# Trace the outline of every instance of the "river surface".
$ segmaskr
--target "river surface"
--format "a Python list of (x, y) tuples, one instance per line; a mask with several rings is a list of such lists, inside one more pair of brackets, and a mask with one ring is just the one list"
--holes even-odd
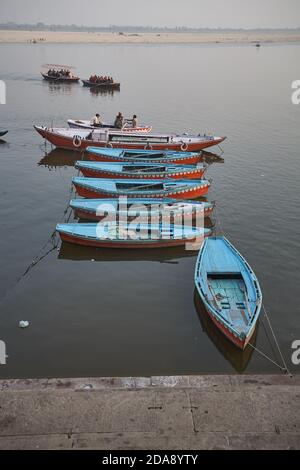
[[(77, 155), (64, 151), (52, 151), (33, 130), (33, 123), (65, 127), (67, 118), (89, 119), (96, 111), (110, 121), (120, 110), (128, 117), (136, 113), (142, 122), (152, 124), (155, 131), (208, 132), (229, 137), (222, 145), (222, 159), (211, 157), (208, 175), (213, 180), (208, 199), (217, 201), (216, 222), (230, 240), (245, 256), (260, 280), (265, 306), (289, 368), (296, 373), (300, 369), (291, 362), (291, 343), (300, 337), (300, 235), (299, 209), (300, 145), (299, 137), (300, 107), (291, 103), (291, 82), (299, 78), (299, 45), (238, 46), (212, 45), (28, 45), (0, 45), (0, 77), (7, 85), (7, 105), (0, 105), (0, 127), (10, 129), (0, 146), (0, 214), (1, 228), (0, 251), (0, 339), (6, 343), (7, 364), (0, 366), (0, 377), (144, 376), (166, 374), (249, 373), (276, 373), (280, 370), (252, 348), (241, 353), (228, 343), (209, 321), (194, 291), (194, 270), (197, 253), (168, 249), (147, 253), (87, 249), (66, 245), (52, 251), (48, 240), (57, 222), (62, 221), (70, 194), (70, 180), (77, 173), (73, 166)], [(121, 82), (121, 90), (112, 94), (95, 94), (80, 85), (52, 85), (42, 80), (39, 71), (42, 63), (75, 64), (82, 79), (94, 73), (111, 75)], [(280, 361), (266, 320), (262, 314), (253, 342), (257, 348), (276, 361)], [(38, 256), (45, 257), (17, 282), (28, 266)], [(20, 319), (31, 323), (27, 329), (19, 328)], [(213, 147), (212, 152), (220, 155), (221, 149)]]

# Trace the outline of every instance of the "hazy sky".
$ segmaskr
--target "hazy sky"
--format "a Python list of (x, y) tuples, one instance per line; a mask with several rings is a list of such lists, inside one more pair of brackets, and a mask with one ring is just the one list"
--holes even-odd
[(182, 25), (193, 27), (222, 27), (245, 28), (268, 27), (266, 28), (300, 27), (300, 0), (294, 0), (84, 0), (0, 0), (0, 22), (14, 21), (20, 23), (30, 23), (43, 22), (49, 24), (75, 24), (91, 26), (107, 26), (111, 24), (120, 25), (170, 26)]

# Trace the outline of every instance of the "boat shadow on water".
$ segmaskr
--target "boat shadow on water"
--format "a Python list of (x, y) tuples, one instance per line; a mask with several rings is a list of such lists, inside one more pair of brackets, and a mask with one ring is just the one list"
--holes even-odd
[(114, 89), (95, 87), (90, 87), (89, 90), (91, 95), (95, 97), (99, 96), (97, 95), (113, 97), (114, 93), (119, 93), (120, 91), (120, 89)]
[(53, 95), (58, 95), (62, 94), (66, 95), (70, 95), (73, 93), (74, 89), (74, 83), (63, 82), (47, 81), (43, 81), (42, 85), (45, 89), (45, 91), (46, 91)]
[[(194, 304), (203, 332), (205, 332), (222, 355), (223, 355), (224, 359), (230, 363), (237, 373), (243, 373), (246, 369), (252, 356), (254, 349), (249, 345), (243, 350), (240, 349), (228, 340), (220, 330), (216, 326), (210, 318), (200, 297), (196, 289), (194, 290)], [(255, 330), (251, 339), (251, 344), (255, 347), (258, 331), (258, 321)]]
[(81, 246), (62, 241), (58, 256), (58, 260), (81, 261), (110, 262), (113, 261), (119, 262), (142, 261), (149, 261), (161, 263), (178, 264), (179, 260), (184, 258), (195, 257), (197, 256), (197, 250), (187, 250), (183, 247), (174, 247), (166, 249), (162, 248), (159, 248), (151, 250), (127, 250), (115, 248), (97, 248)]
[(81, 154), (77, 152), (73, 151), (55, 148), (44, 155), (38, 163), (39, 166), (43, 166), (49, 169), (54, 169), (58, 167), (74, 167), (76, 161), (81, 160)]

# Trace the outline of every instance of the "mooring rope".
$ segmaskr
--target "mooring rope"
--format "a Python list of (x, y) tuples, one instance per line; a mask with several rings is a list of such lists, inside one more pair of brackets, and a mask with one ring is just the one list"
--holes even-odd
[(262, 306), (264, 311), (264, 315), (267, 320), (269, 327), (275, 343), (281, 359), (282, 363), (287, 374), (289, 374), (291, 377), (292, 375), (288, 368), (284, 357), (280, 347), (276, 336), (270, 321), (269, 317), (265, 308), (264, 303)]
[(266, 359), (275, 365), (284, 372), (285, 372), (288, 370), (284, 367), (283, 367), (279, 364), (264, 353), (255, 346), (249, 342), (248, 345), (254, 349), (255, 351), (261, 355)]
[[(55, 229), (51, 234), (47, 240), (42, 246), (33, 260), (29, 264), (24, 271), (17, 279), (15, 283), (10, 287), (9, 287), (0, 300), (2, 302), (8, 295), (26, 275), (30, 272), (32, 268), (36, 266), (43, 260), (51, 253), (58, 248), (59, 244), (59, 240)], [(69, 221), (72, 213), (72, 209), (70, 206), (70, 202), (72, 198), (74, 191), (74, 187), (71, 182), (70, 188), (68, 194), (68, 199), (67, 204), (64, 209), (62, 219), (61, 217), (61, 222), (66, 223)], [(44, 250), (51, 241), (52, 246), (46, 253), (38, 254)]]

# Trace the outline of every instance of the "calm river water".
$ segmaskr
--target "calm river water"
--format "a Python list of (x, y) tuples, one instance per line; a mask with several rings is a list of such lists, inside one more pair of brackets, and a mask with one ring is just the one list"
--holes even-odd
[[(156, 131), (204, 131), (229, 136), (223, 145), (223, 162), (217, 161), (209, 166), (208, 175), (213, 181), (209, 199), (216, 201), (218, 219), (226, 235), (246, 257), (260, 280), (266, 308), (289, 367), (296, 373), (300, 368), (291, 364), (291, 342), (300, 338), (300, 310), (299, 305), (300, 263), (299, 208), (300, 148), (299, 135), (300, 107), (291, 103), (291, 82), (299, 78), (299, 45), (242, 46), (156, 45), (28, 45), (0, 45), (0, 78), (7, 84), (7, 105), (0, 105), (0, 126), (10, 129), (0, 147), (0, 209), (1, 231), (0, 258), (0, 339), (7, 343), (7, 365), (0, 366), (0, 377), (85, 376), (127, 376), (160, 374), (245, 373), (278, 372), (277, 368), (256, 352), (238, 353), (212, 326), (194, 293), (193, 279), (196, 254), (179, 250), (160, 250), (150, 254), (88, 249), (66, 246), (49, 254), (16, 284), (17, 280), (36, 256), (45, 254), (51, 245), (43, 247), (58, 222), (62, 220), (69, 196), (71, 178), (76, 172), (73, 167), (76, 155), (62, 151), (52, 151), (34, 131), (33, 124), (65, 126), (67, 118), (89, 118), (98, 111), (108, 120), (121, 110), (127, 117), (136, 113), (141, 121), (152, 124)], [(40, 79), (39, 70), (42, 63), (75, 64), (82, 79), (91, 73), (110, 74), (121, 82), (121, 90), (111, 95), (96, 95), (80, 85), (50, 85)], [(267, 322), (261, 317), (254, 341), (260, 350), (277, 361)], [(20, 320), (28, 320), (31, 326), (23, 331), (18, 325)]]

